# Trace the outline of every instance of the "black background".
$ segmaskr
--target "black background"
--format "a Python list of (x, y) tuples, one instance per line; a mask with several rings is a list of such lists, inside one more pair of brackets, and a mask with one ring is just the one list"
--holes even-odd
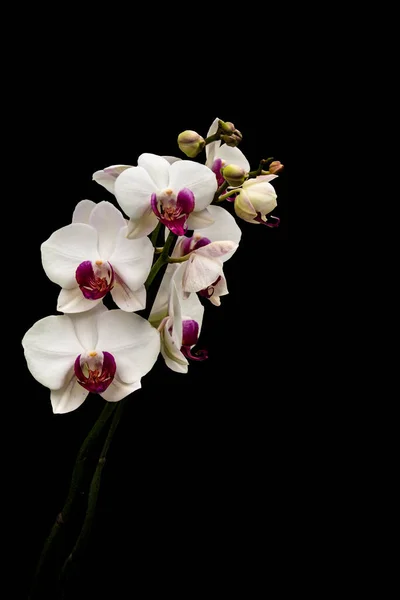
[[(194, 103), (170, 90), (168, 103), (163, 102), (160, 90), (149, 90), (138, 99), (137, 95), (108, 103), (95, 94), (76, 96), (60, 82), (29, 121), (28, 151), (31, 158), (31, 180), (27, 189), (29, 206), (24, 239), (28, 251), (23, 284), (30, 295), (18, 317), (19, 340), (35, 321), (54, 313), (59, 288), (48, 280), (41, 267), (40, 245), (55, 230), (71, 222), (72, 210), (81, 199), (114, 201), (111, 195), (91, 180), (92, 172), (116, 163), (134, 164), (142, 152), (182, 156), (175, 141), (180, 130), (193, 129), (205, 136), (215, 116), (234, 122), (243, 135), (241, 149), (255, 169), (260, 159), (272, 156), (286, 165), (284, 173), (272, 183), (278, 192), (278, 206), (273, 213), (281, 218), (280, 228), (275, 229), (238, 222), (244, 234), (237, 253), (224, 267), (230, 294), (222, 298), (221, 308), (207, 303), (199, 347), (209, 349), (209, 360), (191, 365), (187, 376), (168, 371), (161, 357), (151, 372), (142, 380), (142, 390), (133, 394), (111, 448), (104, 473), (96, 523), (88, 556), (82, 565), (78, 586), (81, 594), (90, 589), (93, 597), (108, 585), (113, 586), (113, 598), (131, 597), (130, 587), (147, 572), (149, 586), (160, 576), (174, 590), (181, 580), (181, 570), (189, 574), (196, 564), (209, 573), (228, 557), (233, 567), (238, 557), (254, 553), (254, 544), (262, 544), (277, 510), (288, 500), (283, 493), (288, 470), (287, 452), (296, 423), (295, 398), (287, 396), (289, 341), (288, 323), (290, 300), (287, 254), (290, 161), (285, 130), (277, 118), (278, 102), (273, 100), (260, 109), (244, 107), (237, 97), (234, 104), (228, 97)], [(18, 356), (18, 382), (24, 392), (16, 410), (21, 412), (26, 429), (24, 444), (30, 459), (18, 465), (24, 481), (24, 501), (32, 516), (26, 524), (28, 579), (52, 522), (64, 501), (76, 453), (105, 402), (91, 394), (79, 410), (65, 415), (52, 415), (49, 391), (36, 382), (27, 370), (21, 347)], [(203, 579), (196, 571), (196, 589)], [(169, 559), (174, 567), (164, 570)], [(224, 204), (233, 213), (232, 204)], [(151, 569), (157, 563), (157, 574)]]

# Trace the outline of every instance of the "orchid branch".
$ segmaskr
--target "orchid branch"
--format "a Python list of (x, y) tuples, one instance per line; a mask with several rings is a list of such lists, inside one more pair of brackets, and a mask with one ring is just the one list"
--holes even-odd
[(159, 233), (162, 226), (162, 224), (160, 221), (157, 226), (152, 233), (151, 238), (151, 242), (154, 248), (155, 246), (156, 248)]
[(113, 403), (107, 402), (96, 422), (84, 441), (79, 451), (73, 471), (69, 490), (67, 498), (61, 511), (58, 515), (42, 550), (36, 570), (33, 583), (31, 589), (31, 597), (36, 592), (45, 563), (50, 552), (54, 547), (59, 539), (62, 532), (65, 532), (65, 526), (69, 521), (75, 507), (79, 494), (83, 490), (86, 474), (87, 459), (91, 450), (96, 443), (106, 424), (117, 406)]
[(164, 264), (165, 265), (168, 261), (168, 256), (169, 250), (173, 242), (177, 239), (177, 235), (171, 232), (170, 232), (162, 251), (159, 257), (153, 266), (145, 283), (146, 290), (148, 289), (153, 281), (158, 272)]
[[(100, 488), (102, 472), (104, 468), (111, 443), (121, 418), (124, 408), (127, 403), (127, 397), (118, 402), (118, 407), (115, 413), (105, 442), (98, 461), (90, 486), (88, 498), (88, 505), (83, 525), (79, 536), (73, 549), (64, 564), (60, 577), (61, 580), (65, 580), (69, 571), (87, 546), (95, 515)], [(114, 408), (117, 404), (111, 404)]]

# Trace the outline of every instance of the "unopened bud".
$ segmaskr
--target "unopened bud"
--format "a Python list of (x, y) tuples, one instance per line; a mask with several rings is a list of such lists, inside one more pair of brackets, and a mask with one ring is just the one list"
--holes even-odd
[(225, 122), (221, 120), (219, 120), (219, 129), (226, 134), (230, 134), (234, 132), (235, 131), (235, 127), (233, 123), (229, 122)]
[(233, 164), (230, 164), (223, 168), (222, 173), (223, 176), (230, 186), (235, 187), (242, 185), (247, 178), (248, 174), (245, 170), (238, 166)]
[(284, 165), (279, 161), (272, 161), (268, 167), (269, 173), (274, 174), (276, 174), (280, 172), (284, 169)]
[(201, 152), (205, 146), (205, 139), (196, 132), (191, 130), (187, 130), (179, 134), (178, 139), (178, 144), (181, 151), (185, 153), (188, 157), (193, 158), (197, 156)]
[(228, 135), (221, 135), (221, 140), (223, 140), (227, 145), (231, 147), (235, 147), (238, 146), (242, 139), (242, 137), (240, 133), (237, 129), (235, 133)]

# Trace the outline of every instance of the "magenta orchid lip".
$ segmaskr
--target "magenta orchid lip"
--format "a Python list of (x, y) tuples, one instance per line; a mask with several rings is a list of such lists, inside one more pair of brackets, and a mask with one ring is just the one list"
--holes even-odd
[(175, 198), (173, 191), (169, 189), (164, 193), (158, 196), (154, 192), (151, 197), (151, 205), (154, 213), (160, 221), (163, 224), (171, 231), (177, 235), (183, 236), (187, 230), (187, 220), (190, 214), (195, 209), (195, 198), (193, 193), (187, 187), (180, 190)]
[(114, 271), (110, 263), (98, 260), (94, 264), (90, 261), (83, 261), (78, 267), (75, 274), (76, 280), (85, 298), (91, 300), (97, 300), (102, 298), (113, 288), (114, 280)]
[(80, 385), (90, 392), (100, 394), (106, 390), (112, 382), (114, 378), (116, 370), (116, 362), (114, 356), (108, 352), (97, 353), (92, 351), (88, 356), (83, 358), (80, 354), (76, 359), (74, 365), (74, 372)]

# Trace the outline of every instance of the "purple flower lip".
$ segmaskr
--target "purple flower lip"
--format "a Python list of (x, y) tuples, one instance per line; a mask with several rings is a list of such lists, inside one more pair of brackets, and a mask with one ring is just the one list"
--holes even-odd
[(159, 199), (155, 193), (153, 193), (151, 199), (152, 210), (159, 220), (169, 229), (174, 233), (180, 236), (184, 235), (187, 229), (187, 220), (190, 213), (194, 210), (195, 204), (195, 198), (193, 193), (188, 188), (183, 188), (178, 194), (175, 200), (172, 190), (167, 190)]
[(183, 353), (186, 358), (196, 361), (203, 361), (207, 359), (208, 357), (208, 351), (205, 349), (199, 350), (194, 353), (192, 353), (191, 348), (187, 346), (182, 346), (181, 348), (181, 352)]
[(205, 237), (192, 236), (188, 238), (186, 236), (182, 241), (181, 246), (182, 256), (188, 254), (193, 251), (197, 249), (205, 246), (211, 243), (211, 240)]
[(257, 213), (257, 217), (253, 218), (255, 219), (253, 220), (266, 226), (271, 228), (275, 228), (279, 226), (280, 222), (280, 218), (279, 217), (271, 216), (268, 218), (274, 219), (278, 222), (274, 223), (265, 222), (261, 217), (261, 213)]
[(197, 361), (202, 361), (208, 358), (208, 354), (207, 350), (202, 350), (196, 351), (193, 355), (191, 349), (198, 341), (198, 337), (199, 327), (198, 323), (194, 320), (187, 319), (182, 322), (182, 342), (181, 351), (186, 358)]
[[(103, 352), (103, 360), (101, 365), (99, 361), (89, 360), (86, 362), (83, 361), (84, 368), (87, 375), (83, 373), (81, 362), (81, 354), (76, 359), (74, 365), (74, 370), (79, 384), (84, 388), (90, 392), (100, 394), (106, 390), (112, 382), (114, 378), (116, 370), (116, 363), (113, 355), (107, 352)], [(95, 367), (92, 369), (89, 367)]]
[(216, 281), (211, 284), (211, 285), (204, 289), (199, 291), (198, 293), (203, 297), (209, 298), (214, 294), (215, 288), (215, 287), (221, 279), (221, 276), (219, 276)]
[(95, 300), (103, 298), (112, 288), (114, 283), (114, 272), (110, 263), (101, 261), (96, 261), (94, 264), (90, 261), (83, 261), (78, 267), (75, 274), (76, 280), (85, 298), (91, 300)]

